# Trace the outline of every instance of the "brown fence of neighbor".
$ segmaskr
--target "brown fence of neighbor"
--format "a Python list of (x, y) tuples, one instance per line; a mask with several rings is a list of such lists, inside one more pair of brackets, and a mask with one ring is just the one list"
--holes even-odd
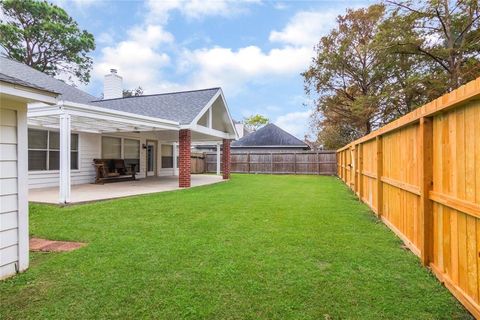
[[(318, 152), (239, 152), (231, 153), (231, 172), (238, 173), (254, 173), (277, 174), (305, 174), (332, 175), (336, 174), (336, 151), (320, 151)], [(216, 172), (216, 153), (206, 153), (206, 168), (207, 172)]]
[(434, 273), (459, 300), (476, 318), (480, 317), (480, 77), (473, 81), (433, 101), (337, 151), (338, 175), (405, 243)]
[(205, 171), (205, 154), (203, 153), (194, 152), (196, 153), (191, 153), (191, 173), (194, 174), (204, 173)]

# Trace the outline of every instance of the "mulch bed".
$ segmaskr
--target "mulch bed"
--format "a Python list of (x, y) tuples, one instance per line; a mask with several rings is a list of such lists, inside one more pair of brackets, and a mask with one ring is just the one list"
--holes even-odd
[(30, 238), (30, 251), (53, 252), (67, 252), (75, 250), (80, 248), (86, 246), (86, 243), (77, 242), (61, 241), (57, 241), (38, 238)]

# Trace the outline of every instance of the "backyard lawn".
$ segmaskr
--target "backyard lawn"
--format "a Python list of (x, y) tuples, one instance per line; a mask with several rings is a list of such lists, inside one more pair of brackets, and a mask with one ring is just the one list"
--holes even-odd
[(110, 318), (212, 319), (471, 319), (470, 315), (426, 269), (422, 268), (417, 258), (402, 247), (401, 241), (371, 214), (338, 179), (332, 177), (300, 176), (234, 175), (230, 182), (191, 189), (62, 208), (43, 205), (30, 205), (30, 235), (51, 239), (87, 242), (88, 246), (69, 253), (36, 253), (31, 255), (31, 266), (28, 272), (0, 283), (0, 319), (25, 319), (29, 318), (70, 319)]

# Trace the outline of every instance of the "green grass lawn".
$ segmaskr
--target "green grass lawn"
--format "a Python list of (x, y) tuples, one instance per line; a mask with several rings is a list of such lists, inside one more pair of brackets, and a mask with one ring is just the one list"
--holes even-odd
[(412, 253), (402, 248), (401, 243), (338, 179), (332, 177), (298, 176), (234, 175), (230, 182), (185, 190), (61, 208), (43, 205), (30, 205), (31, 235), (52, 239), (88, 242), (88, 246), (70, 253), (37, 253), (31, 255), (31, 267), (27, 272), (0, 283), (0, 319), (81, 319), (98, 318), (223, 319), (471, 319), (470, 315), (428, 271)]

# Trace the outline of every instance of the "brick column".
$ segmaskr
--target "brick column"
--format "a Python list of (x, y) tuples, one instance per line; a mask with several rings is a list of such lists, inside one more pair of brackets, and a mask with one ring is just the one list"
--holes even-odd
[(181, 129), (179, 132), (179, 164), (178, 162), (179, 168), (179, 188), (187, 188), (191, 186), (191, 178), (190, 174), (191, 168), (191, 131), (187, 129)]
[(229, 179), (230, 177), (231, 159), (230, 144), (230, 140), (226, 139), (223, 139), (223, 152), (222, 156), (223, 168), (223, 179)]

